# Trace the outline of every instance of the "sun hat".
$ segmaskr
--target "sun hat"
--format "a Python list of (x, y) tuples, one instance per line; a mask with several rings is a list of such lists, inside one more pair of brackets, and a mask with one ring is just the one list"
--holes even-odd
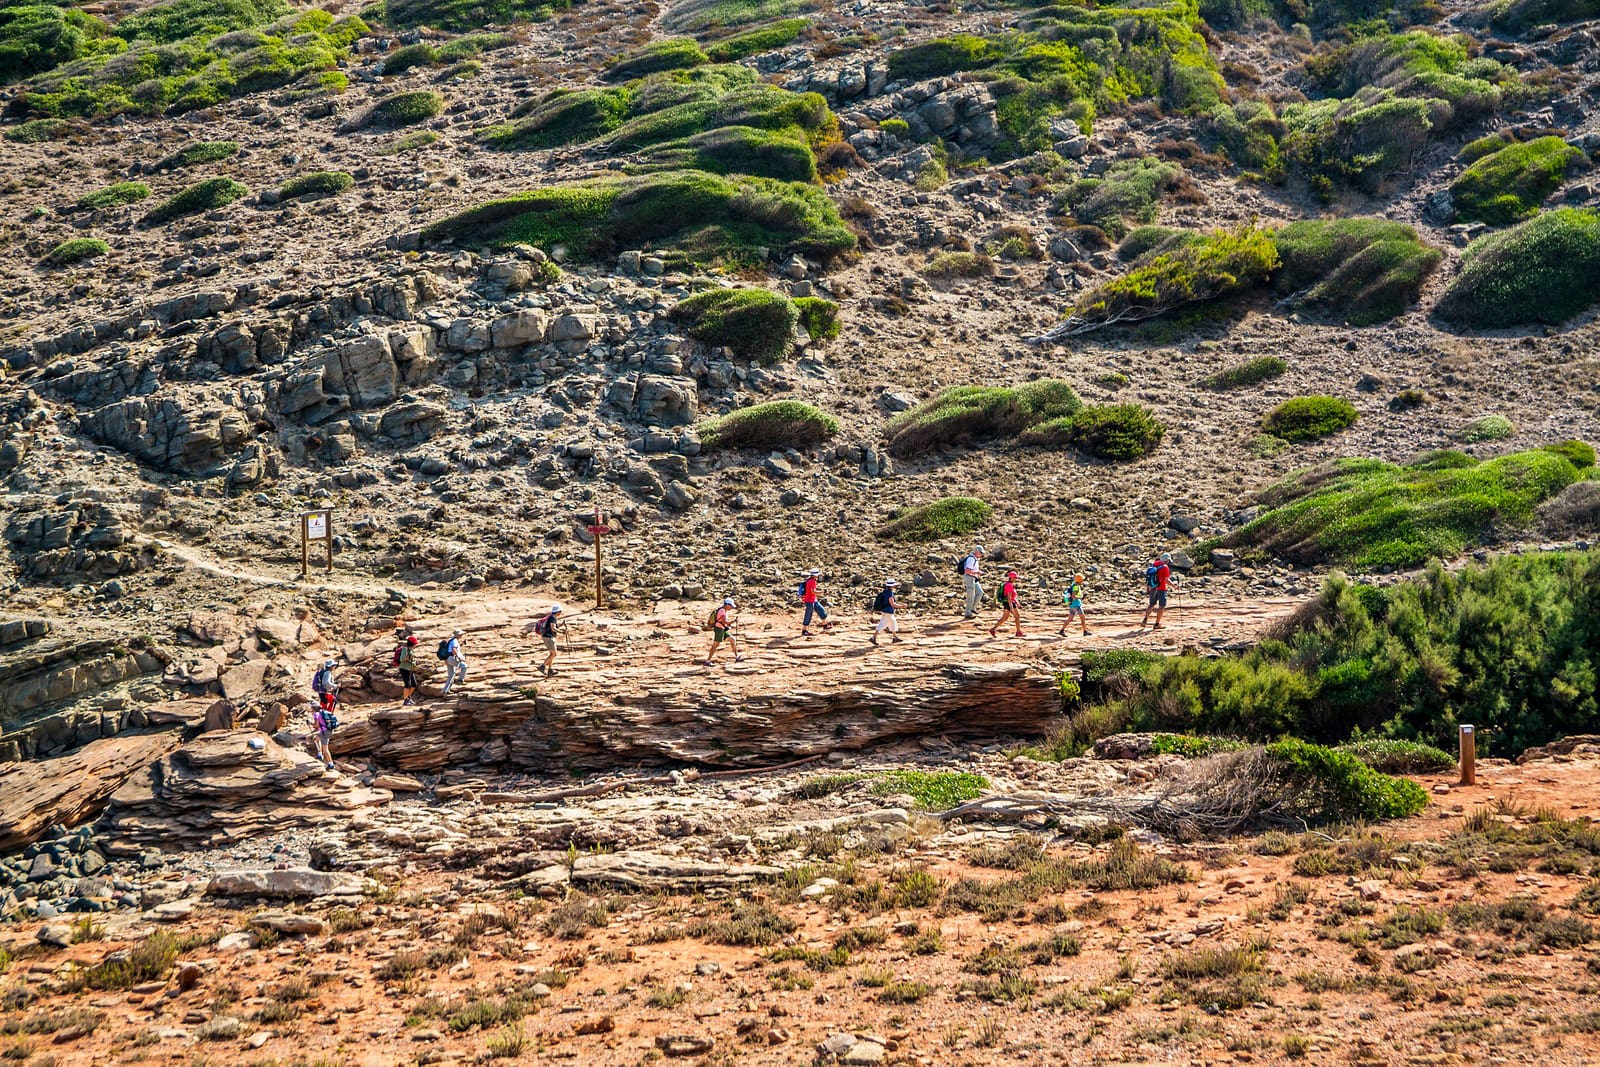
[(731, 597), (726, 597), (723, 602), (724, 606), (732, 607), (736, 605), (735, 599)]
[(328, 668), (332, 668), (337, 665), (336, 661), (332, 659), (325, 660), (324, 666)]
[(550, 607), (549, 612), (551, 614), (556, 614), (560, 613), (565, 609), (559, 604), (555, 604)]
[(886, 582), (886, 587), (894, 587), (899, 584), (897, 579), (890, 578)]
[(464, 636), (464, 631), (458, 628), (452, 631), (452, 637), (459, 637)]
[(812, 567), (808, 572), (809, 575), (815, 576), (821, 574), (820, 568)]

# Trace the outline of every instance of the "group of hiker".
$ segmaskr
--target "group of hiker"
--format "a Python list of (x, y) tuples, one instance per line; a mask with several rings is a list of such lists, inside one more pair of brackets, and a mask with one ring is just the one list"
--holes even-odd
[[(338, 663), (330, 659), (313, 675), (312, 688), (318, 698), (312, 717), (315, 750), (330, 771), (334, 768), (327, 742), (337, 724), (338, 686), (333, 673)], [(1149, 626), (1153, 612), (1155, 629), (1161, 628), (1174, 578), (1170, 554), (1154, 555), (1144, 570), (1147, 604), (1140, 626)], [(735, 631), (738, 603), (729, 595), (711, 613), (705, 624), (713, 636), (702, 663), (710, 668), (725, 643), (738, 663), (744, 660)], [(814, 637), (813, 622), (818, 621), (825, 632), (833, 627), (822, 585), (820, 568), (810, 568), (795, 590), (802, 607), (800, 636)], [(986, 595), (982, 577), (986, 550), (982, 544), (974, 546), (956, 565), (964, 586), (964, 620), (976, 620)], [(869, 642), (876, 646), (883, 634), (900, 643), (898, 579), (888, 578), (868, 606), (877, 617)], [(558, 636), (565, 631), (562, 604), (553, 604), (531, 624), (532, 631), (540, 640), (546, 656), (536, 669), (545, 677), (557, 675)], [(992, 639), (1009, 622), (1018, 638), (1024, 636), (1018, 571), (1008, 568), (998, 588), (996, 602), (1002, 613), (988, 631)], [(415, 704), (419, 686), (416, 650), (421, 639), (408, 631), (401, 636), (390, 660), (401, 676), (402, 706)], [(464, 647), (465, 632), (458, 628), (438, 645), (436, 656), (447, 668), (441, 695), (446, 695), (467, 676), (468, 663)], [(1082, 635), (1089, 635), (1085, 605), (1086, 575), (1076, 571), (1060, 596), (1067, 613), (1057, 636), (1066, 636), (1068, 627), (1076, 620)]]

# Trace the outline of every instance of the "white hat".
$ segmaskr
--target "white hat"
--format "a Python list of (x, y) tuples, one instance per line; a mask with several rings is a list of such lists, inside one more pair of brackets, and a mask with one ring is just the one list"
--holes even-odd
[(452, 637), (459, 637), (464, 636), (464, 630), (457, 628), (452, 631)]
[(896, 579), (891, 578), (885, 582), (886, 587), (893, 587), (899, 584)]
[(325, 660), (324, 666), (328, 668), (332, 668), (336, 666), (336, 661), (332, 659)]
[(808, 574), (814, 576), (821, 574), (820, 568), (813, 567), (809, 570)]
[(1171, 557), (1170, 553), (1164, 552), (1160, 554), (1160, 560), (1164, 562), (1171, 562)]
[(726, 597), (723, 602), (724, 606), (732, 607), (736, 605), (734, 598), (730, 597)]
[(979, 545), (975, 545), (973, 549), (973, 554), (985, 554), (986, 550), (981, 544)]
[(561, 613), (563, 611), (563, 607), (559, 604), (555, 604), (550, 607), (549, 612), (551, 614)]

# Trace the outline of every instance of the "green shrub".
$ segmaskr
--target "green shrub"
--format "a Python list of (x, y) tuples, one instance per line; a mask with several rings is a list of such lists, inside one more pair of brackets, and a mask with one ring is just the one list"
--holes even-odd
[(66, 240), (56, 245), (45, 257), (47, 261), (56, 266), (67, 266), (86, 259), (107, 254), (109, 250), (108, 244), (102, 239), (81, 237)]
[(1405, 818), (1422, 810), (1428, 803), (1427, 794), (1417, 783), (1379, 773), (1352, 754), (1292, 738), (1269, 743), (1265, 748), (1275, 776), (1293, 793), (1287, 806), (1304, 816), (1342, 822)]
[(31, 120), (9, 128), (4, 131), (5, 139), (14, 143), (27, 144), (42, 143), (61, 139), (71, 130), (71, 124), (64, 119), (44, 118)]
[(119, 182), (82, 196), (77, 200), (75, 206), (81, 210), (103, 210), (124, 204), (137, 202), (150, 197), (150, 188), (142, 182)]
[(1083, 405), (1069, 384), (1059, 380), (1045, 379), (1014, 387), (963, 386), (951, 388), (890, 420), (885, 429), (889, 450), (896, 455), (907, 456), (973, 440), (1014, 435), (1038, 423), (1075, 414)]
[(759, 288), (714, 289), (691, 296), (678, 304), (671, 312), (672, 319), (683, 324), (690, 336), (707, 344), (730, 348), (740, 357), (770, 364), (783, 359), (792, 351), (794, 328), (799, 318), (798, 308), (784, 296)]
[(419, 123), (435, 117), (443, 111), (444, 99), (438, 92), (424, 90), (392, 94), (378, 101), (363, 115), (358, 124), (362, 128), (392, 129)]
[(899, 509), (891, 520), (878, 527), (875, 536), (885, 539), (914, 542), (924, 542), (965, 535), (981, 527), (993, 514), (992, 507), (980, 499), (969, 497), (949, 497), (928, 504)]
[(799, 323), (814, 342), (821, 342), (835, 339), (839, 336), (838, 305), (832, 301), (818, 297), (798, 297), (793, 300), (799, 314)]
[(1275, 407), (1263, 418), (1262, 427), (1264, 432), (1291, 442), (1305, 442), (1319, 439), (1341, 431), (1354, 423), (1358, 416), (1355, 408), (1348, 401), (1328, 396), (1306, 396), (1288, 399)]
[(765, 23), (786, 18), (818, 6), (815, 0), (673, 0), (662, 21), (662, 27), (666, 32), (683, 34), (718, 29), (729, 29), (756, 23)]
[(1570, 169), (1585, 160), (1584, 154), (1559, 137), (1548, 136), (1521, 143), (1509, 144), (1478, 159), (1457, 177), (1449, 188), (1458, 213), (1463, 218), (1501, 225), (1513, 223), (1536, 214), (1541, 203), (1558, 188)]
[(893, 80), (921, 80), (980, 68), (994, 61), (998, 57), (999, 49), (983, 38), (966, 34), (939, 38), (892, 52), (888, 59), (889, 76)]
[(1286, 163), (1282, 151), (1282, 141), (1289, 129), (1280, 118), (1269, 100), (1245, 99), (1229, 104), (1218, 104), (1207, 116), (1207, 123), (1230, 159), (1241, 168), (1271, 182), (1282, 182), (1286, 176)]
[(491, 25), (503, 26), (525, 21), (542, 21), (551, 17), (555, 11), (569, 9), (572, 0), (381, 0), (375, 10), (369, 9), (371, 17), (389, 28), (407, 29), (425, 26), (456, 33), (465, 33)]
[(738, 409), (701, 425), (698, 429), (703, 445), (707, 450), (724, 449), (758, 449), (767, 451), (811, 447), (835, 435), (839, 428), (838, 421), (808, 404), (793, 400), (780, 400)]
[(931, 277), (948, 279), (958, 277), (964, 278), (991, 277), (995, 274), (996, 270), (993, 260), (985, 253), (965, 251), (938, 252), (923, 269), (924, 273)]
[(872, 784), (870, 790), (874, 796), (882, 797), (898, 794), (910, 795), (921, 808), (939, 811), (947, 810), (978, 797), (991, 785), (984, 775), (967, 772), (935, 772), (912, 770), (883, 772)]
[(263, 27), (292, 13), (292, 8), (283, 0), (167, 0), (122, 19), (113, 28), (113, 32), (129, 42), (138, 39), (162, 43), (174, 43), (198, 36), (214, 37), (234, 31)]
[(1058, 208), (1069, 211), (1079, 224), (1097, 226), (1114, 239), (1121, 239), (1127, 231), (1126, 220), (1130, 218), (1142, 223), (1154, 223), (1158, 203), (1162, 196), (1178, 187), (1185, 176), (1182, 166), (1148, 157), (1116, 161), (1102, 176), (1083, 178), (1069, 185), (1056, 200)]
[(1354, 325), (1364, 325), (1394, 317), (1408, 308), (1442, 258), (1439, 250), (1422, 243), (1413, 227), (1380, 219), (1348, 218), (1333, 220), (1309, 220), (1293, 223), (1276, 233), (1274, 239), (1281, 266), (1273, 281), (1278, 293), (1292, 297), (1296, 306), (1310, 307), (1341, 316)]
[(1054, 418), (1035, 425), (1023, 432), (1020, 439), (1022, 443), (1057, 447), (1068, 446), (1097, 457), (1116, 460), (1129, 460), (1145, 456), (1158, 445), (1165, 432), (1164, 426), (1145, 408), (1136, 404), (1089, 406), (1071, 415)]
[(1458, 432), (1457, 437), (1464, 442), (1471, 443), (1504, 439), (1513, 435), (1515, 428), (1510, 419), (1501, 414), (1490, 414), (1478, 418), (1467, 424)]
[(1484, 9), (1489, 15), (1490, 26), (1499, 31), (1518, 33), (1537, 26), (1600, 18), (1600, 3), (1595, 0), (1496, 0)]
[(1375, 770), (1387, 774), (1423, 774), (1449, 770), (1456, 766), (1458, 758), (1437, 747), (1414, 741), (1391, 738), (1367, 738), (1341, 744), (1337, 750), (1350, 754)]
[(1597, 456), (1596, 449), (1587, 443), (1579, 440), (1566, 440), (1554, 444), (1543, 446), (1541, 450), (1564, 458), (1581, 472), (1595, 467)]
[(429, 130), (414, 131), (399, 138), (390, 146), (384, 150), (382, 154), (394, 155), (418, 150), (433, 144), (439, 140), (439, 136), (436, 132)]
[(1275, 356), (1262, 356), (1240, 363), (1216, 372), (1199, 381), (1200, 386), (1207, 389), (1220, 390), (1239, 388), (1260, 383), (1281, 376), (1288, 368), (1287, 361)]
[(427, 42), (418, 42), (413, 44), (402, 46), (386, 58), (382, 68), (382, 74), (386, 76), (395, 75), (418, 66), (429, 66), (438, 62), (438, 53), (434, 46)]
[(826, 192), (816, 186), (754, 177), (725, 177), (694, 171), (682, 171), (625, 180), (549, 187), (483, 205), (426, 227), (423, 236), (429, 243), (466, 238), (476, 243), (502, 246), (525, 242), (545, 249), (564, 244), (576, 259), (610, 259), (622, 248), (645, 244), (666, 251), (670, 260), (692, 264), (761, 264), (771, 256), (797, 253), (826, 262), (856, 247), (855, 237), (843, 224)]
[(354, 183), (353, 176), (345, 172), (315, 172), (292, 179), (278, 189), (280, 200), (315, 199), (338, 195), (352, 187)]
[(1463, 254), (1460, 271), (1442, 296), (1437, 309), (1441, 318), (1469, 328), (1496, 328), (1536, 323), (1559, 324), (1600, 302), (1600, 214), (1593, 210), (1564, 208), (1545, 212), (1515, 227), (1481, 237), (1471, 243)]
[(514, 120), (511, 124), (483, 131), (481, 138), (488, 147), (505, 150), (544, 148), (587, 141), (611, 132), (620, 126), (628, 114), (633, 93), (627, 87), (607, 89), (555, 90), (523, 110), (513, 113)]
[(810, 24), (810, 20), (805, 18), (786, 19), (712, 42), (705, 46), (705, 54), (712, 62), (729, 63), (786, 46), (798, 38)]
[(1265, 282), (1279, 263), (1271, 232), (1251, 228), (1232, 232), (1217, 231), (1147, 259), (1122, 276), (1096, 286), (1078, 299), (1073, 313), (1086, 322), (1111, 322), (1127, 317), (1148, 318), (1193, 303), (1212, 300), (1252, 289)]
[(656, 72), (690, 68), (708, 62), (708, 56), (692, 38), (678, 37), (652, 41), (620, 57), (607, 68), (604, 77), (610, 81), (623, 81)]
[(1529, 526), (1536, 506), (1583, 476), (1566, 455), (1535, 449), (1480, 462), (1457, 452), (1431, 456), (1402, 467), (1374, 460), (1339, 459), (1297, 473), (1259, 495), (1267, 510), (1252, 522), (1223, 537), (1225, 547), (1257, 546), (1297, 562), (1334, 561), (1366, 566), (1414, 566), (1432, 558), (1451, 558), (1495, 531)]
[(73, 8), (46, 3), (22, 3), (0, 8), (0, 84), (13, 82), (94, 53), (114, 54), (123, 47), (122, 40), (112, 36), (107, 26), (99, 19)]
[(222, 207), (247, 194), (247, 188), (234, 180), (226, 178), (214, 178), (204, 180), (188, 187), (148, 213), (143, 220), (146, 226), (158, 225), (176, 218)]
[(201, 141), (187, 146), (159, 160), (152, 169), (157, 172), (186, 168), (202, 163), (219, 161), (232, 156), (239, 151), (239, 143), (231, 141)]
[(650, 147), (639, 154), (640, 163), (632, 163), (628, 169), (632, 173), (666, 170), (698, 170), (712, 173), (756, 175), (786, 181), (813, 182), (817, 176), (816, 156), (799, 128), (775, 131), (743, 126), (717, 128)]

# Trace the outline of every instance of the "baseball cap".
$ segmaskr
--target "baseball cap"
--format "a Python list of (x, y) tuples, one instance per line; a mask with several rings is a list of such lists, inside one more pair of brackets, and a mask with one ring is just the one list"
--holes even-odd
[(337, 665), (335, 660), (329, 659), (325, 661), (324, 667), (332, 668)]
[(973, 554), (985, 554), (986, 550), (981, 544), (979, 545), (975, 545), (973, 549)]
[(415, 645), (419, 643), (419, 638), (414, 634), (407, 637), (406, 644), (411, 645)]
[(1014, 578), (1018, 577), (1018, 572), (1011, 570), (1007, 572), (1007, 578)]
[(1082, 581), (1086, 578), (1085, 574), (1081, 572), (1074, 573), (1074, 580)]

